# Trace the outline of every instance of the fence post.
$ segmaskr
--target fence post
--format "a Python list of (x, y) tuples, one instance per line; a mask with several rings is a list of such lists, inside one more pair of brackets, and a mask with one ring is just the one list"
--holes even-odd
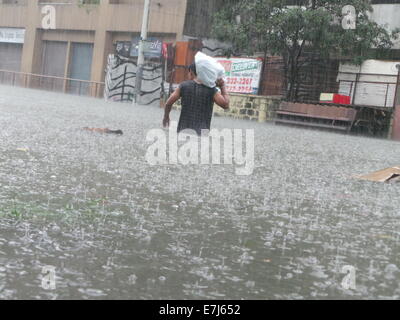
[(393, 114), (392, 118), (393, 120), (391, 128), (390, 136), (393, 140), (397, 140), (400, 141), (400, 101), (398, 101), (400, 97), (400, 63), (396, 66), (398, 70), (397, 80), (394, 99)]
[(358, 83), (359, 83), (360, 74), (358, 73), (357, 72), (355, 84), (353, 97), (352, 101), (352, 105), (354, 105), (357, 92)]
[(389, 90), (389, 86), (390, 86), (388, 82), (386, 89), (385, 100), (385, 107), (387, 107), (387, 102)]

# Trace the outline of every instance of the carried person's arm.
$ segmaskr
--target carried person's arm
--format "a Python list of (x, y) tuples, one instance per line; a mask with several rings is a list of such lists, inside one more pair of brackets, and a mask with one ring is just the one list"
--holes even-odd
[(170, 114), (173, 104), (180, 99), (181, 95), (180, 90), (180, 88), (177, 88), (169, 98), (166, 103), (165, 107), (165, 111), (164, 115), (163, 124), (164, 127), (169, 127), (170, 123)]
[(230, 99), (228, 94), (227, 93), (225, 83), (223, 79), (219, 79), (217, 82), (217, 86), (221, 89), (221, 92), (217, 92), (214, 97), (214, 102), (221, 107), (226, 110), (229, 109), (230, 103)]

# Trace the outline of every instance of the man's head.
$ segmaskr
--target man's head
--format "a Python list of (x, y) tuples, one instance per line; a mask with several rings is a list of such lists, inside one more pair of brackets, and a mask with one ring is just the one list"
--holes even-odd
[(189, 68), (189, 76), (191, 80), (195, 79), (197, 76), (196, 64), (194, 63), (190, 65)]

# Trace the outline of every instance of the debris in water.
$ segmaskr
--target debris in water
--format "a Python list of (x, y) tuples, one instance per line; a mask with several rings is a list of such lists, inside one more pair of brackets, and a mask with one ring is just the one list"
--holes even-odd
[(382, 170), (367, 175), (355, 177), (361, 180), (364, 180), (376, 182), (399, 182), (400, 180), (400, 166), (389, 168)]
[(123, 135), (123, 131), (121, 130), (111, 130), (107, 128), (94, 128), (84, 127), (83, 130), (93, 132), (99, 133), (110, 134)]

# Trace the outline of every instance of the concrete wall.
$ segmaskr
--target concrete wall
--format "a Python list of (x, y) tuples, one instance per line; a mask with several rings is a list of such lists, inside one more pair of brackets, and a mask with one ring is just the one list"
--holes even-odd
[[(78, 0), (31, 0), (8, 4), (0, 2), (0, 27), (24, 28), (26, 31), (21, 64), (21, 71), (28, 73), (40, 73), (42, 52), (42, 40), (74, 42), (83, 42), (92, 43), (94, 47), (91, 71), (91, 81), (98, 82), (104, 82), (106, 64), (108, 55), (113, 53), (113, 42), (121, 38), (131, 40), (134, 35), (139, 35), (142, 22), (144, 0), (99, 0), (99, 5), (92, 5), (78, 6)], [(158, 0), (152, 1), (149, 28), (149, 36), (155, 36), (172, 41), (181, 40), (185, 21), (186, 7), (186, 0)], [(41, 24), (44, 15), (40, 12), (43, 6), (51, 4), (56, 8), (56, 30), (43, 30)]]
[[(56, 9), (56, 28), (59, 30), (71, 30), (94, 31), (104, 28), (109, 31), (132, 32), (140, 32), (142, 19), (144, 0), (128, 0), (115, 3), (117, 1), (101, 0), (99, 5), (92, 5), (78, 6), (78, 0), (57, 0), (53, 1), (47, 0), (29, 0), (25, 5), (15, 4), (0, 4), (0, 25), (3, 27), (12, 27), (23, 28), (29, 23), (40, 29), (43, 16), (41, 12), (42, 7), (46, 5), (53, 5)], [(149, 27), (149, 31), (153, 33), (171, 33), (182, 36), (186, 10), (186, 0), (158, 0), (152, 2), (151, 9), (151, 17)]]
[(274, 117), (275, 119), (276, 112), (279, 108), (281, 100), (280, 97), (245, 95), (241, 94), (230, 94), (230, 109), (226, 111), (216, 105), (214, 109), (214, 114), (217, 116), (226, 116), (231, 117), (237, 119), (241, 119), (262, 122), (273, 121)]
[[(229, 94), (230, 98), (230, 109), (226, 111), (216, 105), (214, 107), (214, 116), (219, 116), (230, 117), (236, 119), (248, 120), (260, 122), (264, 122), (273, 121), (275, 117), (276, 112), (279, 108), (281, 101), (281, 97), (271, 96), (261, 96), (238, 94)], [(180, 102), (177, 102), (174, 107), (179, 111), (181, 107)]]

